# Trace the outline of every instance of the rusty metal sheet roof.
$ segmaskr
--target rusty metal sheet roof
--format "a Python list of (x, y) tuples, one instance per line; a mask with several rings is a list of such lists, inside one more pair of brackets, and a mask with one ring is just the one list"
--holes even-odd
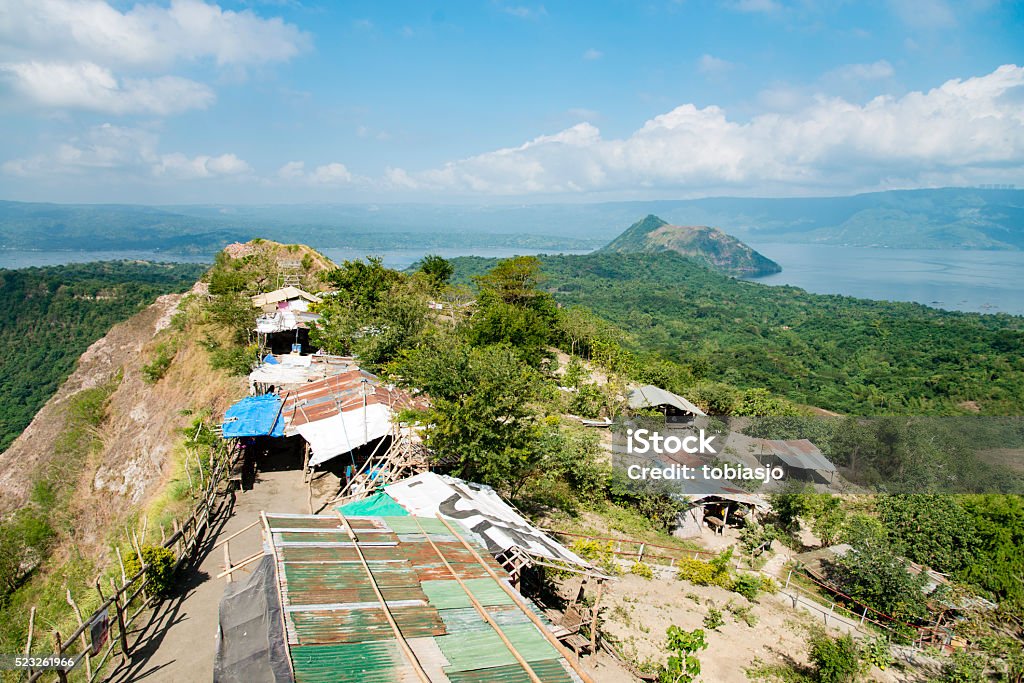
[(779, 440), (759, 439), (758, 443), (763, 449), (776, 456), (788, 466), (800, 469), (808, 469), (829, 472), (837, 471), (835, 466), (821, 452), (816, 445), (807, 439), (791, 440)]
[(486, 566), (504, 576), (502, 569), (463, 525), (460, 532), (477, 551), (479, 560), (436, 519), (417, 520), (407, 517), (366, 517), (347, 519), (368, 566), (364, 566), (339, 517), (267, 514), (268, 535), (274, 547), (288, 641), (297, 683), (343, 682), (348, 681), (391, 683), (416, 680), (412, 664), (406, 659), (374, 589), (376, 583), (398, 628), (432, 681), (525, 681), (530, 679), (492, 627), (475, 610), (460, 584), (440, 559), (429, 538), (516, 649), (545, 682), (576, 681), (548, 641), (517, 604), (487, 572)]
[(406, 392), (391, 385), (385, 385), (372, 373), (356, 368), (305, 385), (288, 393), (282, 412), (286, 425), (286, 431), (293, 433), (296, 426), (325, 419), (345, 412), (358, 410), (369, 405), (384, 405), (394, 410), (424, 406), (423, 401), (415, 399)]

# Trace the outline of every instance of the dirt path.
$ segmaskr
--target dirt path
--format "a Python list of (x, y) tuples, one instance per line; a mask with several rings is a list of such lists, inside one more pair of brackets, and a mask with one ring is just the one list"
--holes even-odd
[[(181, 597), (161, 604), (130, 636), (129, 644), (138, 641), (130, 661), (117, 669), (110, 679), (115, 682), (144, 681), (152, 683), (175, 683), (211, 680), (214, 661), (219, 602), (223, 594), (226, 580), (214, 578), (224, 569), (223, 550), (209, 551), (219, 538), (225, 538), (258, 519), (260, 511), (307, 513), (306, 489), (300, 470), (261, 472), (253, 490), (237, 492), (233, 507), (228, 500), (211, 527), (214, 532), (208, 536), (196, 563), (184, 573)], [(255, 528), (230, 541), (231, 558), (236, 562), (260, 551), (262, 545), (259, 529)], [(238, 578), (244, 580), (244, 568)]]

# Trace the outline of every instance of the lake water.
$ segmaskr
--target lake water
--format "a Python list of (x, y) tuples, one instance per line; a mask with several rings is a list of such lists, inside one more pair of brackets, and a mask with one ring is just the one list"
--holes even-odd
[[(748, 242), (751, 246), (782, 265), (784, 272), (754, 280), (767, 285), (793, 285), (815, 293), (846, 295), (869, 299), (916, 302), (935, 307), (953, 310), (1024, 315), (1024, 252), (943, 250), (885, 249), (828, 245), (766, 243)], [(0, 268), (18, 268), (100, 260), (131, 259), (210, 262), (209, 256), (185, 256), (149, 251), (58, 252), (0, 250)], [(525, 250), (512, 248), (468, 249), (431, 249), (382, 250), (378, 252), (388, 267), (406, 268), (427, 253), (437, 253), (446, 257), (465, 255), (509, 257)], [(366, 257), (366, 249), (326, 248), (322, 252), (334, 261)]]
[(1024, 315), (1024, 252), (967, 250), (887, 249), (830, 245), (763, 243), (747, 242), (755, 249), (782, 266), (783, 272), (752, 281), (772, 285), (793, 285), (815, 293), (838, 294), (870, 299), (914, 302), (950, 310)]

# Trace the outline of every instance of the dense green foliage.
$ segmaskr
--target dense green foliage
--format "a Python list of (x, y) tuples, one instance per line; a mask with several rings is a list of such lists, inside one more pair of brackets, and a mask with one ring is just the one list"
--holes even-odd
[[(729, 278), (681, 256), (665, 253), (648, 255), (601, 254), (541, 257), (546, 284), (560, 304), (584, 306), (626, 331), (620, 341), (635, 352), (652, 352), (672, 361), (663, 386), (701, 398), (702, 391), (714, 396), (714, 382), (753, 389), (762, 388), (797, 402), (855, 414), (945, 414), (966, 411), (963, 401), (976, 401), (983, 413), (995, 415), (1019, 414), (1024, 408), (1024, 317), (943, 312), (923, 306), (811, 294), (793, 287), (770, 287)], [(476, 258), (455, 259), (457, 279), (465, 280), (495, 265), (492, 260)], [(647, 371), (657, 373), (658, 363)]]
[(858, 647), (851, 636), (847, 634), (837, 638), (832, 638), (823, 633), (813, 636), (810, 642), (810, 658), (815, 668), (815, 680), (821, 683), (852, 683), (857, 680), (861, 671), (861, 667)]
[(171, 549), (161, 546), (145, 545), (141, 550), (142, 565), (137, 554), (129, 556), (125, 562), (125, 570), (128, 577), (133, 577), (145, 567), (147, 584), (146, 592), (150, 595), (160, 599), (166, 598), (173, 594), (174, 588), (174, 573), (175, 555)]
[(89, 345), (105, 334), (111, 326), (132, 316), (162, 294), (184, 290), (197, 279), (205, 267), (197, 264), (155, 264), (140, 262), (105, 262), (16, 270), (0, 270), (0, 291), (5, 305), (0, 315), (0, 343), (6, 351), (0, 355), (0, 450), (6, 449), (71, 372), (77, 360)]

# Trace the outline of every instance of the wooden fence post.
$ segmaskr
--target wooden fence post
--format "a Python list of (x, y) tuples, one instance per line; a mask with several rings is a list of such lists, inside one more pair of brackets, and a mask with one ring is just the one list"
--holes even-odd
[(126, 571), (119, 547), (115, 546), (115, 550), (119, 563), (121, 574), (122, 581), (121, 584), (123, 587), (127, 582)]
[[(92, 680), (91, 664), (89, 656), (90, 646), (89, 640), (85, 629), (83, 627), (80, 638), (85, 652), (84, 656), (85, 662), (87, 680)], [(80, 628), (85, 625), (80, 608), (74, 600), (71, 593), (70, 588), (66, 588), (66, 601), (72, 608), (76, 616)]]
[[(62, 650), (62, 645), (59, 631), (55, 630), (53, 634), (55, 649), (55, 655), (61, 656)], [(67, 676), (67, 672), (62, 669), (58, 669), (56, 672), (60, 683), (67, 683), (68, 678)]]
[(128, 646), (126, 629), (123, 610), (120, 603), (120, 593), (114, 583), (113, 579), (111, 579), (111, 586), (114, 591), (113, 598), (117, 622), (122, 653), (123, 658), (130, 656), (130, 650)]

